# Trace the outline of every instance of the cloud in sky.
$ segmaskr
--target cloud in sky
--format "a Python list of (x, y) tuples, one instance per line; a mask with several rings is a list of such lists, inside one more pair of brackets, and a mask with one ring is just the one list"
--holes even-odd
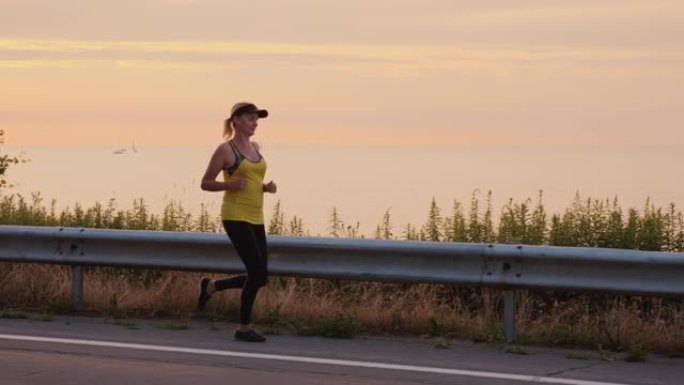
[(121, 66), (150, 64), (152, 68), (186, 69), (195, 66), (205, 69), (216, 68), (220, 69), (235, 68), (256, 59), (286, 64), (355, 72), (366, 68), (371, 74), (379, 76), (392, 74), (391, 68), (403, 70), (404, 75), (418, 75), (422, 72), (459, 70), (486, 73), (493, 71), (500, 74), (522, 68), (533, 67), (542, 74), (544, 70), (575, 67), (575, 74), (588, 73), (594, 68), (599, 76), (610, 75), (601, 69), (601, 65), (620, 66), (627, 71), (630, 67), (639, 69), (646, 63), (653, 66), (656, 61), (660, 70), (665, 69), (671, 76), (682, 76), (684, 69), (679, 65), (684, 59), (684, 50), (670, 49), (643, 49), (601, 50), (597, 49), (551, 50), (529, 50), (495, 46), (411, 45), (296, 44), (288, 43), (200, 41), (127, 41), (0, 39), (0, 66), (16, 67), (47, 66), (53, 64), (57, 67), (85, 66), (90, 61), (110, 62)]

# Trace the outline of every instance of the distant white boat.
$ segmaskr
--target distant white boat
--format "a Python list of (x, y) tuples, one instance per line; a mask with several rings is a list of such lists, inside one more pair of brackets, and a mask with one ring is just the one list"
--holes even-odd
[[(122, 146), (119, 147), (113, 151), (113, 154), (125, 154), (129, 151), (128, 150), (126, 147), (121, 147)], [(139, 152), (138, 151), (136, 145), (133, 143), (130, 148), (130, 152), (135, 153)]]

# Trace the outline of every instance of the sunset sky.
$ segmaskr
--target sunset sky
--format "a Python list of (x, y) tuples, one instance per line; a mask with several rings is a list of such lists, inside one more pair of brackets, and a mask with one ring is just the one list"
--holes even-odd
[(684, 1), (578, 0), (566, 1), (350, 0), (238, 1), (216, 0), (40, 0), (1, 0), (0, 5), (0, 128), (5, 129), (7, 145), (208, 145), (220, 140), (222, 122), (234, 102), (248, 100), (270, 110), (271, 116), (260, 123), (259, 140), (271, 144), (457, 146), (684, 145)]

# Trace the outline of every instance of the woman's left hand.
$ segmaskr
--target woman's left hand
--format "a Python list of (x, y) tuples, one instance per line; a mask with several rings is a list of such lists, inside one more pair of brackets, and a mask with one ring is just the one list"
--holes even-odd
[(272, 181), (268, 182), (270, 183), (264, 184), (263, 191), (266, 192), (271, 193), (275, 193), (277, 192), (277, 188), (276, 184)]

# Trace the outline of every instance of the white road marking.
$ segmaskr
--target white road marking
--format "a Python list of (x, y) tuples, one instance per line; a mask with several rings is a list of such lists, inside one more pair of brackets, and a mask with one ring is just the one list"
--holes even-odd
[(627, 385), (625, 384), (591, 381), (575, 379), (493, 372), (406, 365), (322, 358), (242, 352), (207, 349), (202, 349), (157, 345), (151, 345), (79, 339), (58, 338), (0, 334), (0, 339), (20, 341), (24, 341), (104, 347), (164, 352), (183, 353), (205, 355), (235, 357), (319, 364), (392, 370), (454, 375), (509, 380), (523, 381), (535, 383), (572, 385)]

